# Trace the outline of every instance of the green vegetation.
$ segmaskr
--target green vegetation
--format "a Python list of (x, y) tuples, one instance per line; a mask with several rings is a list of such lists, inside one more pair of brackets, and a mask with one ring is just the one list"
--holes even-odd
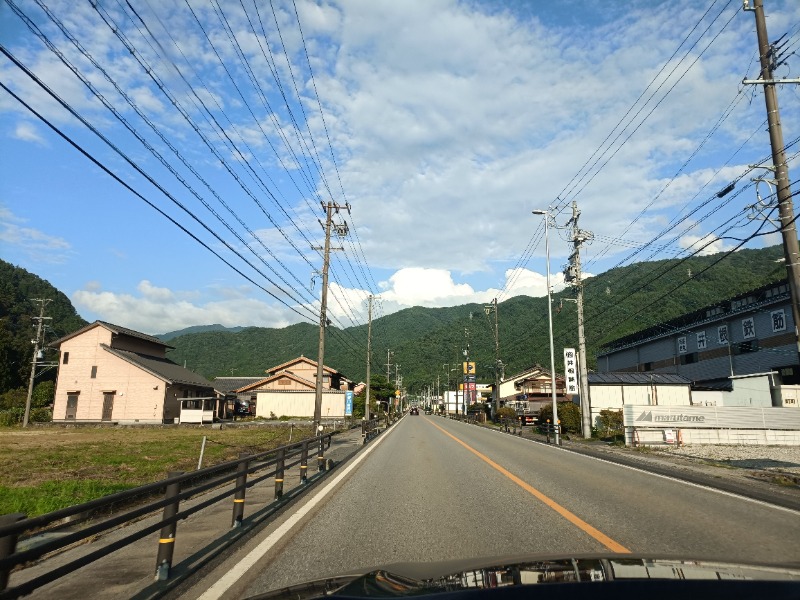
[[(45, 343), (50, 343), (84, 326), (86, 322), (78, 315), (68, 298), (48, 282), (35, 275), (0, 259), (0, 394), (19, 388), (27, 389), (31, 366), (33, 349), (31, 341), (35, 332), (32, 317), (38, 315), (39, 304), (32, 302), (32, 298), (51, 299), (46, 308), (46, 315), (52, 318), (45, 329)], [(55, 380), (55, 368), (43, 373), (37, 380)], [(45, 347), (45, 360), (56, 360), (56, 352)]]
[[(593, 368), (601, 344), (780, 279), (785, 275), (780, 245), (768, 249), (738, 251), (703, 273), (720, 255), (696, 257), (682, 262), (676, 259), (646, 262), (618, 268), (585, 280), (585, 304), (588, 363)], [(373, 373), (380, 372), (389, 347), (393, 354), (392, 362), (400, 363), (405, 388), (415, 394), (439, 379), (441, 390), (446, 389), (447, 374), (444, 363), (452, 367), (463, 361), (464, 328), (470, 330), (470, 360), (476, 361), (478, 383), (494, 382), (494, 354), (493, 319), (487, 318), (481, 304), (471, 304), (455, 307), (434, 309), (413, 307), (373, 321)], [(217, 331), (178, 336), (169, 342), (176, 347), (169, 357), (209, 377), (228, 375), (261, 375), (266, 369), (302, 354), (316, 359), (318, 332), (316, 325), (300, 324), (281, 329), (248, 328), (239, 332)], [(536, 364), (549, 366), (549, 350), (546, 299), (516, 296), (498, 304), (501, 358), (508, 376)], [(353, 351), (354, 344), (366, 347), (366, 325), (341, 330), (329, 328), (325, 362), (356, 381), (365, 379), (363, 355)], [(577, 346), (576, 303), (564, 301), (575, 296), (570, 289), (554, 295), (554, 336), (556, 348)], [(557, 369), (561, 368), (560, 352), (556, 352)]]
[[(580, 433), (582, 429), (581, 416), (581, 411), (579, 405), (569, 402), (558, 402), (558, 419), (561, 425), (561, 431), (564, 433)], [(538, 418), (540, 424), (542, 424), (553, 421), (553, 411), (551, 405), (546, 405), (540, 409)]]
[[(780, 245), (768, 249), (737, 251), (706, 271), (721, 255), (700, 256), (683, 261), (677, 259), (638, 263), (613, 269), (585, 280), (587, 358), (590, 369), (595, 367), (596, 355), (602, 344), (785, 277)], [(481, 304), (435, 309), (412, 307), (373, 321), (373, 373), (380, 373), (389, 347), (393, 354), (391, 362), (400, 364), (405, 388), (414, 395), (439, 380), (440, 389), (446, 389), (448, 376), (458, 376), (445, 370), (463, 361), (464, 329), (470, 330), (470, 360), (476, 362), (478, 383), (494, 382), (494, 359), (493, 318), (487, 318)], [(264, 370), (301, 355), (317, 359), (318, 329), (314, 324), (302, 323), (279, 329), (250, 327), (228, 329), (214, 325), (197, 327), (168, 341), (175, 349), (168, 354), (172, 360), (208, 377), (264, 375)], [(65, 296), (39, 278), (0, 260), (0, 393), (26, 386), (30, 365), (30, 318), (36, 311), (29, 298), (46, 297), (57, 299), (47, 307), (55, 333), (49, 334), (48, 341), (64, 335), (84, 325)], [(516, 296), (498, 304), (500, 352), (508, 376), (537, 364), (549, 366), (549, 348), (546, 299)], [(367, 325), (338, 329), (333, 324), (328, 330), (325, 362), (356, 382), (366, 378), (363, 354), (353, 349), (366, 346)], [(554, 338), (556, 348), (577, 346), (576, 310), (571, 289), (554, 295)], [(49, 371), (42, 379), (53, 379), (56, 370)], [(561, 368), (560, 352), (556, 352), (557, 369)]]
[[(213, 430), (202, 428), (122, 427), (111, 428), (95, 427), (68, 428), (37, 427), (26, 430), (5, 429), (0, 432), (0, 514), (23, 512), (31, 516), (48, 512), (165, 478), (170, 471), (190, 471), (196, 469), (203, 436), (207, 436), (203, 466), (208, 466), (236, 458), (242, 452), (257, 453), (288, 443), (290, 427), (262, 426)], [(310, 435), (310, 429), (293, 426), (293, 441)]]

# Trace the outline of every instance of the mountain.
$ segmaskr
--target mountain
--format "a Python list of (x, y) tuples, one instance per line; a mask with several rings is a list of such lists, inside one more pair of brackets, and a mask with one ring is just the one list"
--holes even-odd
[[(31, 318), (39, 315), (39, 303), (33, 302), (34, 298), (52, 300), (46, 305), (45, 314), (53, 320), (45, 321), (44, 340), (48, 344), (86, 325), (66, 296), (45, 280), (21, 268), (0, 259), (0, 392), (27, 386), (30, 375), (33, 348), (31, 341), (35, 336), (35, 321)], [(49, 370), (36, 380), (55, 379), (55, 370)], [(45, 358), (55, 359), (55, 352), (46, 350)]]
[(208, 325), (192, 326), (178, 330), (153, 336), (165, 342), (180, 336), (196, 333), (200, 333), (212, 331), (226, 331), (236, 333), (246, 328), (244, 327), (226, 327), (220, 324)]
[[(593, 368), (598, 350), (607, 342), (786, 277), (781, 246), (757, 250), (741, 250), (722, 259), (723, 255), (643, 262), (610, 270), (585, 280), (585, 323), (588, 365)], [(486, 315), (482, 303), (443, 308), (410, 308), (373, 320), (371, 373), (387, 373), (387, 362), (391, 363), (390, 374), (393, 380), (398, 366), (405, 387), (413, 392), (438, 385), (441, 390), (459, 374), (464, 349), (468, 347), (470, 360), (476, 362), (478, 381), (491, 382), (494, 378), (494, 315)], [(218, 376), (260, 376), (267, 369), (300, 355), (317, 359), (319, 336), (317, 325), (302, 323), (279, 329), (254, 327), (228, 328), (218, 325), (193, 327), (158, 336), (176, 348), (168, 353), (171, 359), (210, 378)], [(32, 318), (38, 312), (31, 298), (52, 298), (46, 313), (53, 318), (46, 336), (50, 342), (85, 325), (65, 295), (40, 278), (0, 260), (0, 393), (26, 384), (30, 369)], [(508, 376), (536, 364), (549, 365), (547, 299), (517, 296), (498, 303), (499, 354)], [(367, 325), (345, 328), (327, 328), (325, 362), (356, 382), (366, 380)], [(567, 290), (554, 294), (554, 334), (557, 369), (561, 364), (561, 348), (577, 346), (577, 317), (573, 291)]]
[[(781, 246), (755, 250), (741, 250), (720, 260), (723, 254), (638, 263), (614, 269), (585, 280), (585, 321), (588, 366), (594, 367), (598, 350), (604, 343), (785, 277)], [(398, 364), (406, 388), (419, 391), (428, 386), (445, 388), (449, 369), (460, 369), (464, 348), (469, 347), (469, 360), (476, 362), (478, 381), (491, 382), (494, 378), (494, 316), (487, 317), (481, 303), (445, 308), (414, 307), (373, 320), (372, 373), (387, 373), (387, 350), (391, 349), (391, 378)], [(318, 346), (318, 328), (308, 323), (280, 329), (247, 328), (237, 333), (218, 331), (179, 336), (171, 340), (170, 358), (210, 377), (226, 375), (257, 376), (269, 368), (301, 354), (316, 359)], [(509, 376), (534, 364), (549, 365), (549, 340), (546, 298), (514, 297), (498, 304), (500, 358)], [(355, 381), (366, 379), (366, 324), (344, 329), (327, 328), (325, 362)], [(573, 291), (567, 290), (554, 295), (554, 334), (557, 369), (561, 363), (562, 347), (577, 347), (577, 316)], [(461, 370), (449, 371), (454, 379)]]

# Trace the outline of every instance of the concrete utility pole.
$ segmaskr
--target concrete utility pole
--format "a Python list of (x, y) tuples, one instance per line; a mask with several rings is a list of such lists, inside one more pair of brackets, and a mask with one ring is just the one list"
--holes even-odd
[(781, 126), (776, 86), (777, 83), (800, 83), (800, 80), (773, 80), (773, 71), (777, 66), (776, 47), (769, 42), (762, 0), (754, 0), (751, 8), (749, 0), (744, 0), (744, 10), (753, 12), (755, 17), (761, 69), (759, 80), (744, 80), (744, 84), (754, 84), (763, 85), (768, 121), (768, 125), (777, 193), (782, 238), (788, 279), (790, 288), (796, 341), (800, 348), (800, 336), (797, 331), (800, 324), (800, 251), (793, 211), (793, 205)]
[(572, 205), (572, 217), (570, 221), (572, 225), (572, 240), (574, 248), (570, 258), (570, 263), (565, 274), (565, 281), (571, 283), (576, 288), (577, 298), (578, 337), (579, 345), (578, 356), (580, 396), (581, 401), (582, 427), (583, 437), (587, 439), (591, 438), (591, 406), (588, 381), (588, 372), (586, 360), (586, 346), (584, 326), (583, 299), (583, 292), (580, 256), (580, 249), (585, 241), (593, 237), (591, 233), (579, 229), (578, 224), (580, 212), (574, 199)]
[(53, 318), (44, 316), (45, 306), (52, 300), (48, 299), (33, 299), (34, 302), (40, 302), (40, 315), (32, 318), (37, 321), (37, 330), (35, 340), (32, 340), (34, 347), (29, 383), (23, 420), (23, 427), (27, 427), (29, 422), (33, 390), (35, 382), (36, 370), (42, 333), (43, 321), (52, 319)]
[[(347, 225), (345, 221), (340, 225), (332, 225), (333, 214), (343, 208), (349, 209), (349, 206), (342, 207), (329, 201), (326, 207), (326, 220), (324, 225), (325, 239), (323, 259), (322, 284), (318, 357), (315, 393), (314, 426), (318, 434), (321, 432), (321, 411), (324, 370), (325, 333), (327, 324), (327, 305), (328, 275), (331, 249), (330, 242), (331, 229), (334, 228), (340, 237), (344, 237), (347, 233)], [(335, 248), (340, 251), (344, 248)]]
[(560, 432), (557, 405), (556, 378), (554, 352), (554, 342), (552, 312), (551, 284), (550, 269), (549, 230), (549, 223), (551, 216), (549, 210), (544, 210), (539, 209), (532, 211), (534, 214), (544, 216), (546, 257), (546, 275), (548, 316), (551, 372), (552, 400), (552, 404), (554, 435), (554, 441), (556, 445), (560, 445)]
[(366, 381), (365, 400), (365, 420), (370, 420), (370, 388), (371, 366), (371, 336), (372, 314), (372, 305), (373, 297), (371, 294), (368, 298), (368, 328), (367, 351)]
[(499, 374), (500, 370), (499, 345), (498, 312), (498, 301), (495, 297), (491, 304), (483, 306), (488, 319), (490, 313), (494, 312), (494, 331), (495, 353), (494, 377), (495, 381), (492, 406), (492, 418), (494, 419), (499, 409), (499, 382), (500, 378)]

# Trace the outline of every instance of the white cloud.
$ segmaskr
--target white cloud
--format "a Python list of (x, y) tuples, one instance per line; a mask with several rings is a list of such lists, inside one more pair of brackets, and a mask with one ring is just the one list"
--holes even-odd
[(182, 292), (155, 286), (149, 281), (143, 280), (138, 284), (139, 295), (101, 290), (98, 282), (90, 282), (84, 288), (73, 293), (71, 298), (80, 314), (91, 313), (94, 317), (150, 334), (163, 333), (194, 325), (218, 323), (228, 327), (241, 326), (283, 327), (298, 321), (297, 317), (284, 307), (277, 308), (268, 302), (251, 297), (226, 298), (215, 300), (206, 299), (195, 303), (185, 298), (194, 295), (193, 291)]
[(65, 262), (71, 253), (72, 245), (61, 237), (51, 235), (35, 228), (22, 226), (27, 221), (15, 215), (7, 208), (0, 204), (0, 241), (36, 262), (59, 264)]
[(45, 140), (41, 136), (34, 125), (25, 121), (21, 121), (17, 125), (14, 131), (13, 136), (17, 139), (42, 145), (46, 144)]

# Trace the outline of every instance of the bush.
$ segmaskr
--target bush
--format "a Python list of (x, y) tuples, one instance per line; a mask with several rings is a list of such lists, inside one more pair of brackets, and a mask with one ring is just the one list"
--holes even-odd
[[(24, 419), (24, 408), (14, 408), (0, 411), (0, 426), (13, 426), (21, 424)], [(48, 407), (31, 408), (29, 416), (29, 422), (52, 422), (52, 410)]]
[(605, 409), (600, 411), (597, 427), (598, 434), (604, 436), (617, 435), (623, 433), (623, 419), (622, 410), (611, 410)]
[(514, 408), (506, 406), (499, 408), (496, 414), (498, 420), (504, 418), (508, 418), (515, 419), (517, 418), (517, 414)]
[[(582, 430), (581, 415), (580, 406), (571, 402), (560, 402), (558, 405), (558, 418), (560, 422), (562, 433), (580, 433)], [(552, 422), (553, 413), (552, 409), (552, 405), (546, 405), (540, 409), (539, 416), (539, 424), (543, 425), (548, 421)]]

